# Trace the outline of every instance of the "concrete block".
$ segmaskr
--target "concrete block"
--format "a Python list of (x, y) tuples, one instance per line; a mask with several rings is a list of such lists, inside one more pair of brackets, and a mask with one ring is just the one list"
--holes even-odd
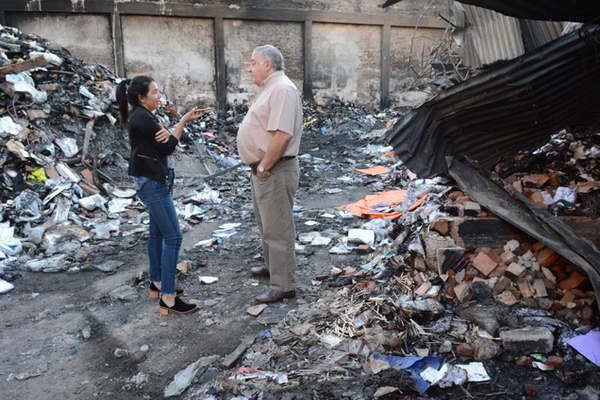
[(552, 351), (554, 342), (554, 337), (548, 328), (542, 327), (526, 327), (523, 328), (505, 331), (500, 332), (500, 337), (506, 350), (521, 354), (542, 353), (547, 353)]

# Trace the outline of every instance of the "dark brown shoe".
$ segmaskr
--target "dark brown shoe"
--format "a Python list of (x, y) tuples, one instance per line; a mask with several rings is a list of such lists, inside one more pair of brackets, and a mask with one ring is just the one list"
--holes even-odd
[(296, 296), (295, 290), (290, 291), (286, 291), (286, 292), (271, 288), (264, 293), (256, 297), (255, 299), (257, 303), (269, 303), (278, 302), (284, 299), (288, 298), (292, 298)]
[(253, 276), (258, 277), (269, 277), (270, 275), (269, 269), (263, 266), (259, 267), (252, 267), (250, 271)]

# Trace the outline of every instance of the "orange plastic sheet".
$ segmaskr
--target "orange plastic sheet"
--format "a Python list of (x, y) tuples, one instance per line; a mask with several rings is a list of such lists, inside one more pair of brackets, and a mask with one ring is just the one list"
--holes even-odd
[(402, 212), (379, 212), (374, 210), (375, 207), (383, 205), (390, 206), (395, 206), (400, 204), (406, 197), (406, 190), (392, 190), (373, 195), (368, 195), (364, 198), (354, 203), (343, 205), (339, 208), (346, 210), (355, 216), (373, 218), (382, 218), (395, 219), (401, 216)]
[(388, 173), (392, 170), (390, 168), (383, 166), (377, 166), (373, 167), (364, 169), (358, 169), (356, 170), (360, 172), (368, 175), (372, 175), (374, 176)]
[(427, 193), (420, 198), (408, 208), (408, 211), (411, 212), (415, 210), (422, 205), (429, 196), (429, 193)]

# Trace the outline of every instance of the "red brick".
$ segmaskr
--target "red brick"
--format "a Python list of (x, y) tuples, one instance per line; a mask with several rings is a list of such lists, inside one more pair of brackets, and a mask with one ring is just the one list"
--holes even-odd
[(504, 251), (506, 252), (503, 252), (500, 258), (502, 262), (508, 265), (517, 260), (517, 256), (513, 253), (509, 251)]
[(559, 288), (565, 290), (571, 290), (577, 288), (586, 280), (586, 276), (581, 272), (576, 270), (572, 272), (568, 278), (559, 282), (558, 285)]
[(551, 366), (556, 369), (562, 368), (562, 367), (564, 364), (564, 360), (562, 357), (554, 356), (550, 356), (547, 361), (546, 364)]
[(508, 272), (515, 276), (515, 277), (519, 277), (525, 270), (525, 268), (520, 265), (516, 263), (511, 263), (506, 270), (506, 272)]
[(501, 302), (506, 305), (511, 306), (517, 303), (518, 299), (516, 298), (512, 292), (507, 290), (501, 293), (497, 296), (497, 299)]
[(456, 349), (456, 353), (464, 357), (470, 358), (474, 358), (475, 354), (475, 349), (469, 345), (465, 344), (459, 344)]
[(463, 302), (465, 299), (469, 291), (470, 285), (468, 282), (461, 282), (461, 283), (455, 286), (453, 290), (455, 297), (459, 300), (457, 301)]
[(537, 186), (538, 187), (542, 187), (550, 179), (548, 175), (542, 174), (530, 174), (532, 175), (528, 175), (523, 178), (523, 182), (527, 183), (531, 183)]
[(445, 219), (439, 219), (433, 224), (432, 229), (437, 232), (444, 236), (448, 235), (450, 229), (449, 225), (449, 221)]
[(532, 251), (537, 252), (541, 251), (545, 247), (543, 243), (539, 242), (535, 242), (532, 247)]
[(473, 260), (473, 266), (478, 270), (485, 276), (489, 276), (492, 271), (497, 267), (498, 263), (492, 260), (486, 253), (480, 252)]
[(545, 267), (547, 268), (553, 265), (557, 262), (559, 258), (558, 254), (553, 251), (552, 249), (548, 248), (543, 248), (538, 254), (536, 258), (538, 263), (541, 267)]

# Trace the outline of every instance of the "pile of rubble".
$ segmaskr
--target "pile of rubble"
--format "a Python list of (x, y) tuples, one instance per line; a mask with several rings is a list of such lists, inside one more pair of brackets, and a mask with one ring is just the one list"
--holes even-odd
[[(524, 395), (546, 398), (593, 398), (600, 377), (592, 367), (600, 362), (590, 349), (597, 339), (598, 323), (594, 291), (585, 273), (550, 249), (518, 232), (505, 241), (490, 236), (478, 241), (460, 235), (469, 233), (460, 227), (465, 221), (480, 226), (479, 239), (491, 234), (479, 220), (494, 219), (493, 215), (456, 188), (454, 181), (443, 178), (418, 179), (391, 154), (389, 147), (367, 144), (364, 149), (368, 162), (353, 166), (359, 170), (349, 174), (370, 174), (369, 189), (379, 193), (331, 211), (325, 209), (319, 213), (341, 221), (346, 233), (340, 236), (338, 228), (307, 231), (300, 226), (297, 247), (298, 255), (310, 254), (315, 248), (325, 246), (334, 258), (355, 253), (364, 261), (331, 268), (328, 274), (314, 277), (312, 284), (317, 290), (305, 289), (311, 301), (301, 302), (278, 324), (262, 331), (258, 337), (245, 339), (232, 354), (220, 363), (215, 360), (197, 373), (200, 384), (190, 386), (185, 398), (219, 399), (288, 398), (311, 392), (325, 398), (389, 398), (401, 394), (425, 394), (445, 398), (454, 396), (512, 398)], [(295, 216), (306, 226), (304, 211), (298, 209)], [(200, 377), (209, 371), (220, 378), (208, 380)], [(247, 311), (258, 316), (267, 306)], [(304, 156), (306, 169), (312, 169), (310, 158)], [(548, 165), (559, 165), (548, 155)]]
[[(119, 79), (101, 65), (89, 65), (72, 56), (68, 52), (39, 37), (25, 34), (13, 28), (1, 27), (0, 32), (0, 160), (0, 268), (14, 267), (34, 271), (54, 272), (68, 270), (73, 272), (93, 267), (109, 272), (119, 265), (114, 262), (95, 262), (109, 254), (116, 254), (121, 249), (132, 247), (146, 230), (147, 216), (136, 197), (133, 183), (127, 175), (129, 148), (126, 132), (119, 127), (114, 92)], [(188, 153), (202, 163), (207, 176), (221, 169), (237, 165), (232, 141), (241, 113), (238, 106), (217, 117), (215, 112), (208, 112), (202, 120), (187, 128), (178, 153)], [(173, 126), (179, 119), (175, 106), (168, 106), (157, 114), (165, 127)], [(214, 194), (207, 188), (203, 196), (196, 197), (195, 201), (214, 203)]]
[(513, 159), (498, 165), (496, 169), (497, 173), (504, 177), (505, 182), (511, 185), (517, 191), (524, 194), (534, 203), (543, 208), (548, 208), (554, 215), (583, 215), (596, 218), (600, 215), (600, 166), (598, 160), (600, 153), (600, 135), (594, 135), (576, 139), (572, 134), (562, 132), (554, 136), (549, 143), (536, 151), (520, 154)]

